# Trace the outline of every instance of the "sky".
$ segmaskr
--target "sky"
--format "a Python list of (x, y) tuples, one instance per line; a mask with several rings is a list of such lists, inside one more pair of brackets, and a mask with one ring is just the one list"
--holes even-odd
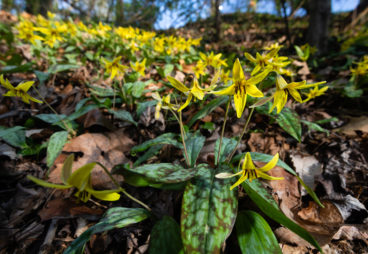
[[(178, 18), (178, 12), (175, 12), (167, 10), (156, 23), (155, 25), (154, 25), (156, 29), (167, 29), (172, 27), (177, 28), (184, 25), (186, 23)], [(352, 11), (358, 4), (360, 0), (332, 0), (331, 5), (332, 3), (332, 12), (336, 13), (337, 12)], [(259, 0), (257, 6), (257, 13), (270, 13), (276, 14), (276, 9), (273, 1)], [(235, 11), (237, 0), (228, 0), (224, 5), (220, 7), (222, 13), (231, 13)], [(204, 10), (201, 14), (201, 18), (205, 18), (207, 14), (206, 14)], [(296, 14), (303, 15), (303, 10)]]

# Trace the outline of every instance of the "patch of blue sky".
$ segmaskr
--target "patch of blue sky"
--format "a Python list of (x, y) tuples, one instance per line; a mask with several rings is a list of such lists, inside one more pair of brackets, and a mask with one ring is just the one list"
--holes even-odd
[[(178, 11), (165, 10), (162, 14), (160, 18), (156, 21), (155, 26), (154, 24), (155, 29), (159, 29), (178, 28), (186, 24), (186, 20), (180, 17)], [(331, 2), (332, 12), (335, 13), (349, 11), (354, 10), (359, 3), (359, 0), (332, 0)], [(239, 5), (239, 1), (235, 0), (228, 0), (220, 7), (221, 13), (232, 13), (236, 11), (245, 11), (247, 7), (243, 5)], [(257, 13), (264, 13), (275, 14), (277, 13), (276, 6), (274, 1), (266, 0), (259, 0), (257, 4)], [(200, 17), (204, 18), (208, 16), (208, 11), (204, 7), (200, 12)], [(296, 16), (302, 16), (306, 14), (305, 9), (301, 9), (297, 11)], [(290, 8), (288, 8), (287, 12), (290, 13)], [(247, 2), (246, 0), (242, 3)]]

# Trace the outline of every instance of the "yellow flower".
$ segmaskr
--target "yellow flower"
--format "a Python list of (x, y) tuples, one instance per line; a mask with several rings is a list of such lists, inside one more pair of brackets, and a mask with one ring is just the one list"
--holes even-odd
[(275, 72), (281, 75), (282, 74), (284, 74), (288, 71), (283, 68), (290, 64), (290, 61), (288, 61), (288, 57), (281, 56), (276, 56), (270, 61), (269, 61), (266, 67), (267, 68), (271, 69), (270, 70)]
[(110, 79), (113, 79), (116, 75), (123, 74), (124, 74), (125, 70), (129, 68), (128, 66), (123, 65), (119, 63), (122, 57), (121, 56), (114, 58), (110, 63), (108, 60), (104, 59), (106, 71), (107, 73), (111, 73)]
[(235, 174), (221, 173), (216, 175), (217, 178), (229, 178), (234, 176), (241, 175), (237, 182), (230, 187), (230, 190), (234, 189), (234, 188), (242, 183), (248, 179), (249, 179), (250, 182), (255, 179), (258, 178), (262, 178), (268, 180), (281, 180), (285, 178), (281, 177), (273, 177), (265, 173), (275, 167), (277, 163), (279, 158), (279, 154), (278, 153), (264, 166), (260, 168), (255, 167), (250, 154), (248, 151), (244, 157), (244, 160), (242, 166), (242, 170)]
[(245, 79), (244, 73), (239, 60), (237, 58), (233, 66), (233, 84), (226, 88), (222, 90), (213, 92), (213, 94), (220, 95), (233, 95), (234, 97), (235, 110), (239, 119), (241, 117), (245, 107), (246, 103), (247, 96), (248, 94), (253, 97), (264, 97), (263, 93), (255, 85), (259, 83), (268, 75), (269, 71), (270, 70), (266, 70), (254, 76), (249, 79)]
[(39, 103), (43, 103), (43, 102), (34, 98), (30, 96), (27, 92), (34, 83), (34, 81), (28, 81), (20, 84), (16, 87), (13, 87), (7, 79), (5, 81), (2, 74), (0, 77), (0, 81), (1, 85), (2, 85), (10, 91), (8, 91), (2, 96), (16, 97), (20, 97), (23, 101), (24, 102), (29, 104), (30, 102), (30, 100)]
[(274, 95), (274, 102), (270, 110), (271, 113), (276, 106), (277, 110), (277, 114), (281, 112), (282, 109), (285, 105), (287, 101), (288, 94), (289, 94), (297, 101), (301, 103), (303, 102), (302, 98), (297, 90), (318, 86), (318, 85), (326, 83), (326, 81), (316, 83), (312, 84), (306, 84), (306, 81), (296, 82), (292, 82), (288, 84), (285, 80), (281, 75), (277, 74), (276, 85), (276, 91)]
[(43, 40), (43, 37), (40, 36), (34, 33), (35, 29), (35, 28), (31, 22), (27, 20), (23, 21), (22, 21), (17, 27), (19, 34), (18, 36), (19, 38), (31, 43), (34, 44), (36, 40)]
[(62, 24), (62, 26), (59, 22), (55, 22), (53, 25), (46, 28), (44, 27), (37, 27), (36, 29), (45, 35), (44, 42), (46, 44), (53, 48), (56, 42), (58, 41), (62, 41), (65, 39), (60, 35), (68, 30), (65, 24)]
[(193, 80), (193, 84), (191, 88), (190, 89), (185, 86), (184, 84), (172, 77), (168, 76), (167, 78), (171, 84), (173, 86), (178, 90), (188, 96), (186, 101), (178, 110), (178, 112), (182, 111), (184, 108), (188, 106), (193, 97), (194, 97), (194, 101), (196, 99), (203, 100), (205, 93), (206, 90), (201, 88), (199, 85), (198, 80), (196, 79)]
[(244, 54), (247, 59), (255, 64), (257, 64), (256, 65), (251, 73), (251, 77), (252, 76), (257, 73), (262, 69), (266, 67), (270, 62), (274, 56), (278, 53), (279, 49), (280, 48), (275, 48), (266, 54), (262, 54), (262, 55), (257, 52), (256, 54), (256, 58), (255, 58), (250, 54), (246, 52)]
[(304, 94), (308, 97), (304, 100), (303, 99), (303, 103), (315, 98), (319, 96), (323, 95), (328, 88), (327, 86), (324, 87), (320, 89), (317, 87), (319, 86), (315, 86), (314, 89), (312, 89), (307, 93)]
[(199, 79), (200, 75), (205, 75), (206, 66), (204, 62), (201, 60), (199, 60), (193, 70), (197, 79), (198, 77)]
[(280, 43), (277, 42), (275, 43), (274, 43), (267, 47), (264, 47), (265, 50), (268, 50), (279, 49), (283, 46), (278, 44)]
[(206, 66), (212, 66), (215, 68), (217, 68), (223, 65), (223, 66), (227, 66), (226, 62), (225, 61), (221, 59), (222, 54), (220, 53), (216, 55), (215, 56), (213, 50), (208, 56), (205, 54), (201, 52), (198, 54), (200, 54), (200, 58), (202, 59)]
[(55, 184), (44, 181), (32, 176), (28, 175), (27, 178), (35, 183), (44, 187), (60, 189), (66, 189), (75, 187), (78, 191), (75, 195), (84, 202), (86, 202), (90, 199), (91, 195), (101, 200), (110, 201), (115, 201), (120, 198), (120, 194), (116, 192), (120, 190), (93, 190), (91, 183), (91, 172), (96, 164), (97, 163), (90, 163), (85, 165), (71, 173), (72, 167), (72, 163), (74, 159), (74, 155), (69, 155), (64, 163), (61, 176), (63, 184)]
[(229, 76), (230, 74), (230, 70), (226, 71), (228, 72), (223, 71), (222, 73), (221, 71), (221, 77), (220, 77), (222, 82), (226, 85), (229, 80), (230, 80)]
[(146, 58), (144, 58), (142, 62), (138, 62), (138, 61), (133, 64), (134, 63), (130, 63), (131, 66), (133, 70), (139, 73), (140, 73), (141, 76), (144, 76), (145, 75), (144, 71), (145, 73)]
[(169, 109), (176, 110), (178, 109), (176, 105), (171, 103), (170, 100), (170, 94), (166, 95), (161, 98), (159, 94), (156, 92), (157, 93), (153, 93), (152, 96), (155, 100), (157, 100), (156, 108), (155, 113), (155, 118), (156, 120), (159, 119), (160, 113), (161, 108), (165, 109)]

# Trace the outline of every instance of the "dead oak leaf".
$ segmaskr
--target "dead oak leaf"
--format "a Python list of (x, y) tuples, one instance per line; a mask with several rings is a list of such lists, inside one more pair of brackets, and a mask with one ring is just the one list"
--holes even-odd
[[(120, 129), (116, 131), (104, 133), (87, 133), (79, 136), (73, 139), (64, 146), (62, 153), (55, 161), (55, 169), (49, 174), (49, 181), (55, 183), (61, 183), (61, 179), (60, 176), (63, 163), (69, 153), (76, 153), (77, 160), (74, 161), (72, 169), (73, 171), (88, 163), (94, 162), (98, 162), (105, 166), (110, 171), (116, 165), (129, 162), (124, 153), (129, 152), (134, 143), (134, 141), (128, 137), (124, 130)], [(91, 178), (93, 186), (103, 188), (111, 188), (115, 187), (111, 182), (111, 181), (101, 167), (96, 166), (92, 172), (92, 178)], [(81, 152), (82, 156), (78, 157)]]

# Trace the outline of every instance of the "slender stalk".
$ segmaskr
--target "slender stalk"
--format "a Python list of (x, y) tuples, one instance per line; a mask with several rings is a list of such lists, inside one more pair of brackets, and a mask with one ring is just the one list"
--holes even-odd
[(186, 162), (188, 167), (190, 166), (189, 161), (189, 159), (186, 146), (185, 141), (185, 136), (183, 124), (182, 119), (182, 115), (180, 110), (179, 115), (179, 122), (181, 134), (182, 140), (185, 156)]
[(249, 114), (243, 129), (241, 135), (240, 135), (236, 145), (232, 152), (231, 153), (227, 158), (226, 162), (229, 163), (234, 155), (240, 143), (240, 142), (242, 139), (247, 130), (247, 128), (249, 124), (251, 118), (255, 108), (251, 108), (251, 110)]
[(46, 100), (41, 94), (36, 87), (33, 87), (33, 88), (40, 97), (42, 100), (53, 113), (58, 117), (59, 121), (61, 121), (62, 122), (64, 126), (72, 136), (75, 136), (76, 134), (77, 133), (66, 124), (66, 123), (59, 115), (56, 111)]
[(229, 99), (227, 103), (226, 110), (224, 118), (224, 123), (223, 121), (222, 129), (221, 133), (219, 146), (218, 150), (217, 159), (216, 165), (218, 165), (220, 160), (221, 149), (223, 140), (224, 133), (227, 119), (229, 109), (231, 100), (231, 97), (229, 97)]
[(126, 191), (125, 189), (121, 187), (108, 170), (104, 165), (98, 162), (96, 162), (105, 172), (109, 177), (111, 180), (119, 190), (120, 191), (124, 194), (129, 198), (135, 202), (139, 204), (145, 208), (149, 211), (151, 211), (151, 210), (146, 204), (139, 200), (134, 197), (127, 192)]

